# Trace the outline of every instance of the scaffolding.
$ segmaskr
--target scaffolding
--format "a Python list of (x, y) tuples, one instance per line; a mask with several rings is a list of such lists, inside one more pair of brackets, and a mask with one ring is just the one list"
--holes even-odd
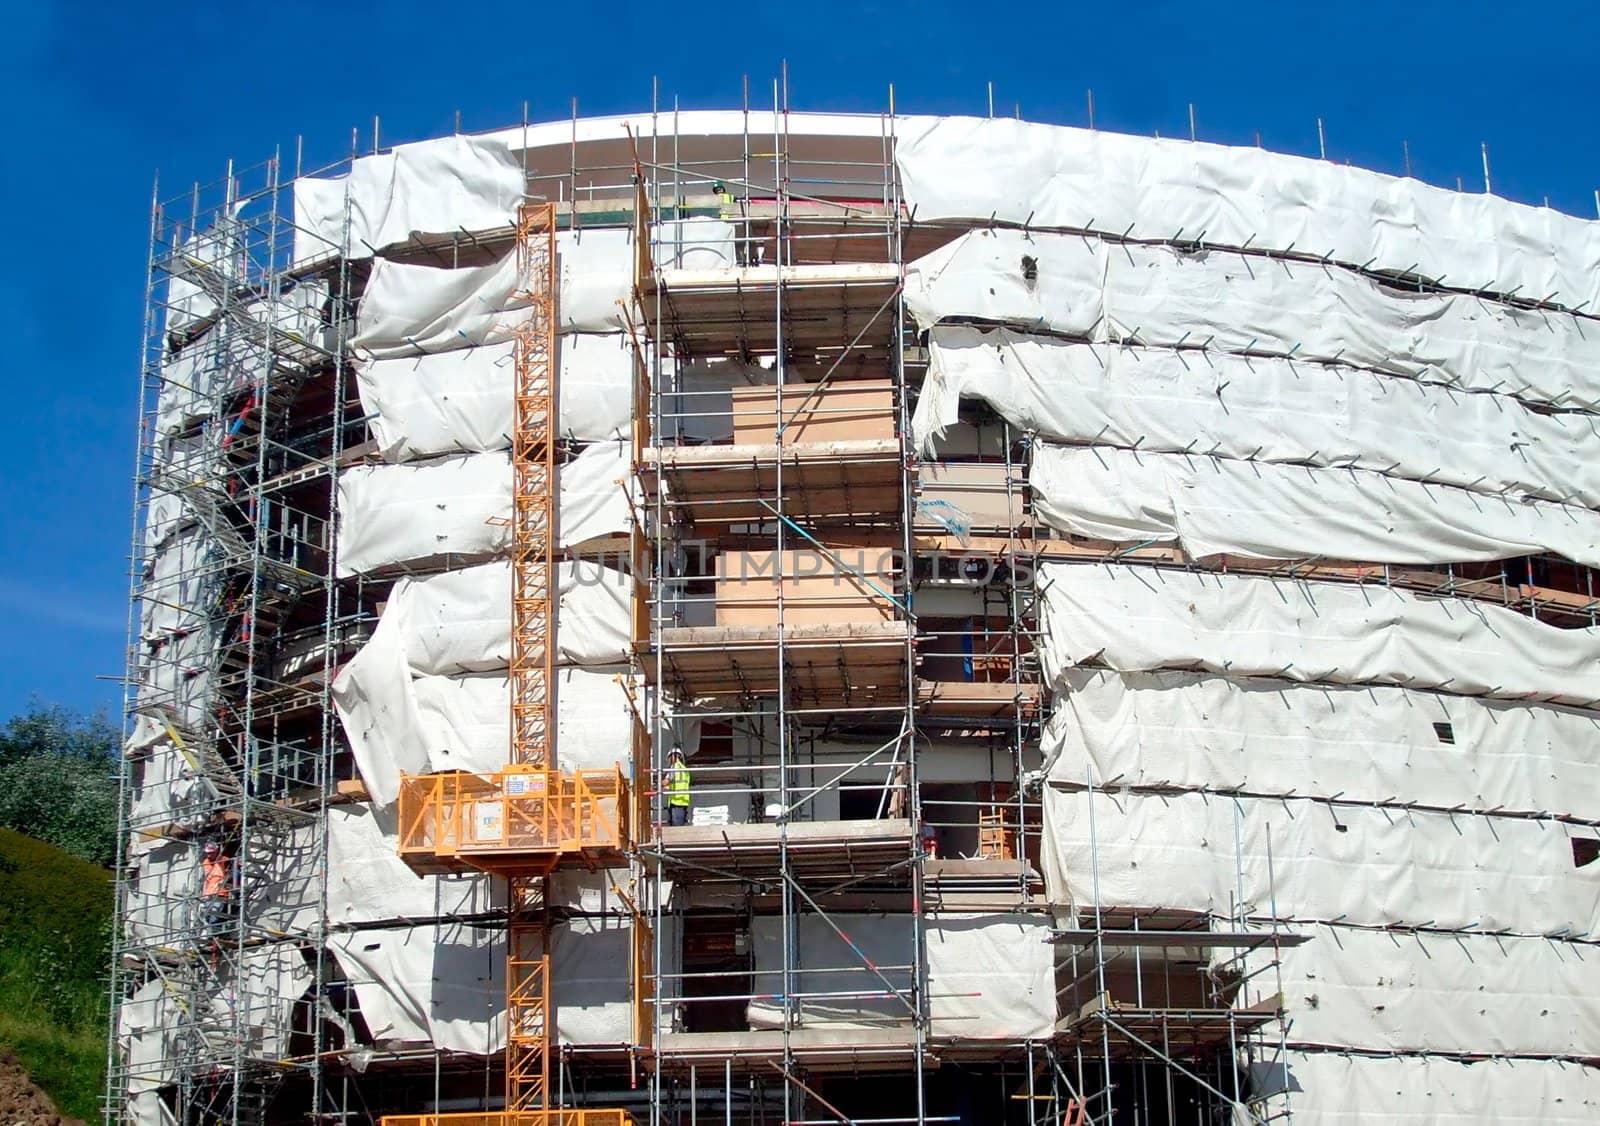
[[(309, 259), (278, 160), (153, 210), (123, 817), (108, 1118), (138, 1126), (249, 1126), (294, 1118), (407, 1126), (609, 1126), (630, 1121), (819, 1123), (1278, 1121), (1291, 1117), (1291, 1017), (1281, 956), (1310, 942), (1310, 927), (1276, 902), (1279, 826), (1266, 825), (1266, 889), (1245, 877), (1246, 805), (1290, 798), (1270, 789), (1062, 775), (1042, 749), (1062, 691), (1045, 673), (1044, 567), (1114, 565), (1127, 575), (1239, 576), (1389, 590), (1500, 607), (1569, 628), (1597, 621), (1589, 569), (1549, 558), (1431, 567), (1189, 554), (1177, 543), (1074, 536), (1039, 516), (1032, 473), (1043, 436), (988, 403), (964, 398), (957, 422), (922, 442), (913, 423), (936, 343), (907, 307), (908, 268), (966, 235), (1028, 223), (920, 218), (905, 196), (896, 110), (795, 130), (782, 80), (768, 109), (743, 108), (704, 132), (659, 105), (600, 136), (573, 112), (569, 141), (527, 121), (498, 135), (521, 162), (518, 204), (499, 226), (409, 231), (393, 245), (362, 245), (353, 218), (357, 155), (305, 179), (345, 175), (343, 234)], [(469, 516), (475, 544), (341, 568), (348, 479), (395, 467), (359, 381), (377, 361), (509, 345), (505, 442), (423, 450), (420, 464), (507, 458), (503, 508)], [(401, 755), (390, 795), (337, 691), (422, 584), (510, 559), (505, 641), (443, 671), (398, 659), (399, 682), (446, 682), (509, 719), (500, 759), (454, 726), (439, 757)], [(1237, 862), (1227, 909), (1197, 910), (1105, 888), (1103, 803), (1186, 795), (1228, 808)], [(513, 260), (516, 286), (492, 297), (493, 333), (356, 354), (363, 305), (384, 269), (425, 266), (456, 279)], [(569, 432), (561, 377), (586, 334), (625, 341), (627, 421), (603, 438)], [(565, 580), (585, 564), (618, 572), (626, 635), (602, 659), (570, 655)], [(597, 448), (612, 445), (628, 526), (569, 543), (568, 484)], [(625, 247), (628, 265), (603, 330), (571, 324), (584, 245)], [(626, 727), (558, 756), (556, 731), (597, 698), (567, 687), (578, 673), (626, 701)], [(350, 906), (348, 882), (378, 872), (379, 854), (424, 879), (425, 901)], [(1052, 878), (1047, 803), (1070, 809), (1084, 864)], [(1072, 238), (1204, 254), (1203, 244), (1097, 230), (1093, 219)], [(1460, 808), (1389, 800), (1371, 808), (1452, 815)], [(1582, 822), (1543, 810), (1493, 810), (1540, 824)], [(688, 806), (675, 799), (676, 751), (693, 780)], [(202, 867), (213, 844), (226, 871), (225, 896)], [(371, 832), (355, 865), (346, 818)], [(1337, 812), (1359, 801), (1298, 796)], [(1092, 653), (1078, 671), (1114, 670)]]

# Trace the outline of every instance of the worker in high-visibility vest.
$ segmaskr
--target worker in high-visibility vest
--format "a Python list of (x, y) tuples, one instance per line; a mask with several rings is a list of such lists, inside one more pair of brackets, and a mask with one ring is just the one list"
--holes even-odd
[(201, 903), (205, 923), (208, 931), (214, 935), (222, 930), (230, 906), (232, 877), (230, 861), (216, 841), (208, 841), (203, 845), (201, 866), (202, 872)]
[(669, 753), (664, 786), (667, 796), (668, 824), (672, 826), (683, 826), (689, 824), (691, 803), (691, 777), (681, 748), (673, 748)]

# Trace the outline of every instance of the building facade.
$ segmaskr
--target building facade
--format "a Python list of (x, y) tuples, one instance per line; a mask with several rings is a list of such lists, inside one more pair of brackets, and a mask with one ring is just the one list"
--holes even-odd
[(1600, 1110), (1600, 1012), (1591, 1001), (1600, 853), (1600, 637), (1590, 568), (1599, 556), (1600, 223), (1297, 156), (1002, 120), (790, 113), (782, 108), (578, 119), (379, 149), (312, 172), (278, 158), (153, 209), (108, 1119), (144, 1126), (407, 1119), (408, 1126), (644, 1122), (1589, 1122)]

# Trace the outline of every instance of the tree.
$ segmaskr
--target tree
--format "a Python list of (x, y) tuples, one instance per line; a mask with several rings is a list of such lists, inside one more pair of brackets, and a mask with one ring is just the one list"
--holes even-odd
[(88, 715), (58, 706), (35, 703), (24, 713), (10, 719), (0, 731), (0, 826), (49, 842), (81, 858), (105, 867), (114, 863), (118, 792), (116, 774), (120, 734), (103, 714)]

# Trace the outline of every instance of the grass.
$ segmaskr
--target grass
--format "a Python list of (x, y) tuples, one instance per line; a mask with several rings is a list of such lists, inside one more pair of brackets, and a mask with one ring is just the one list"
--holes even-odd
[(0, 830), (0, 1044), (14, 1052), (30, 1075), (65, 1115), (91, 1121), (98, 1120), (104, 1078), (106, 1017), (103, 980), (108, 963), (113, 901), (111, 873), (46, 843), (8, 830)]

